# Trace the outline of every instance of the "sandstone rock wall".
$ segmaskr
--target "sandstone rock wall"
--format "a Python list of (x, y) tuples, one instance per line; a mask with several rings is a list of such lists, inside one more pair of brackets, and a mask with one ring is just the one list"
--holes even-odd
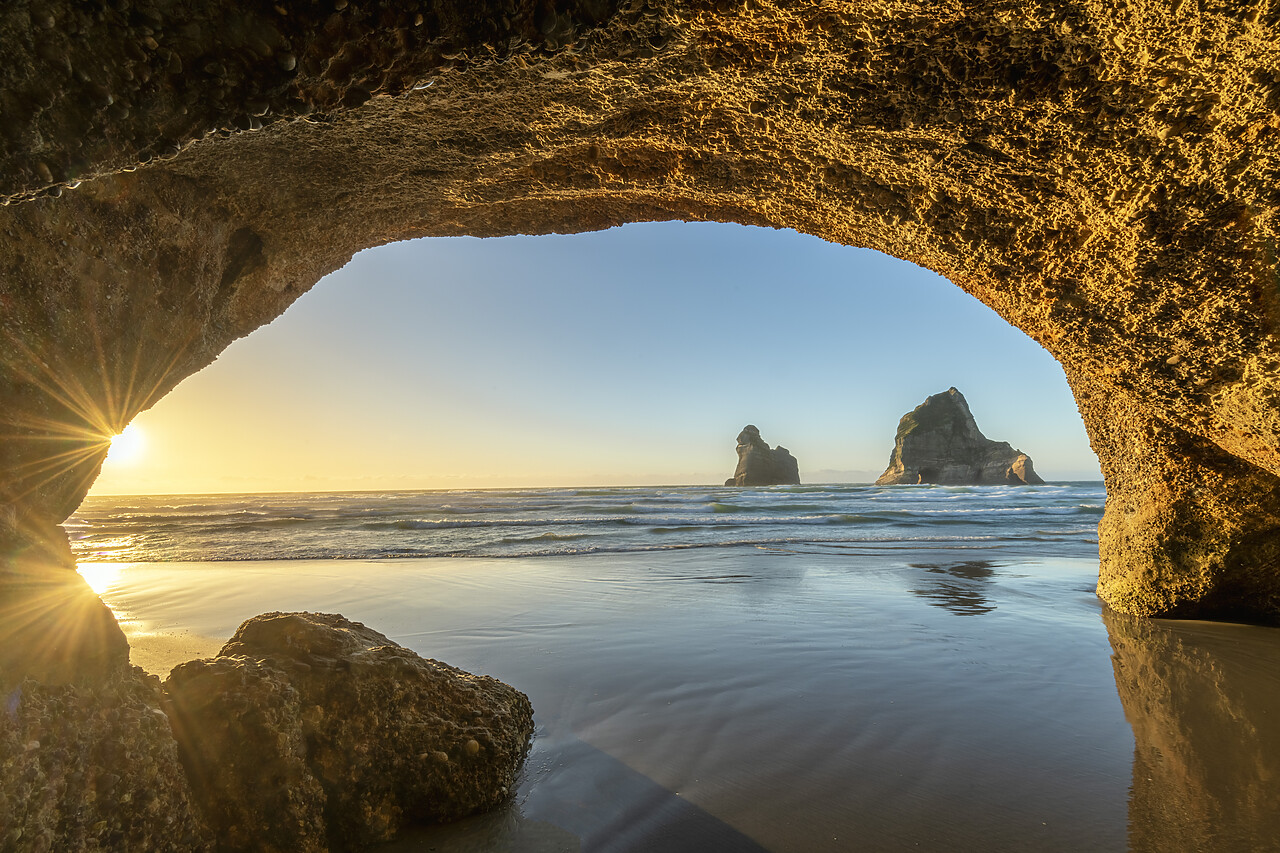
[(160, 681), (136, 668), (88, 683), (54, 685), (28, 680), (7, 693), (6, 712), (0, 715), (0, 851), (95, 851), (140, 850), (173, 853), (213, 850), (212, 837), (196, 806), (161, 704)]
[[(1081, 404), (1111, 492), (1136, 502), (1123, 519), (1110, 510), (1101, 530), (1104, 575), (1130, 573), (1131, 595), (1103, 583), (1102, 595), (1131, 612), (1158, 613), (1172, 587), (1183, 611), (1215, 612), (1223, 601), (1274, 615), (1274, 574), (1264, 560), (1280, 520), (1280, 496), (1265, 484), (1280, 473), (1280, 310), (1275, 251), (1280, 196), (1280, 12), (1260, 4), (1067, 1), (1011, 5), (993, 0), (843, 4), (687, 0), (450, 4), (336, 2), (283, 15), (269, 2), (144, 0), (95, 8), (50, 0), (13, 0), (1, 13), (0, 194), (12, 204), (0, 210), (0, 503), (1, 539), (18, 540), (65, 517), (94, 478), (109, 433), (362, 248), (421, 235), (571, 232), (651, 219), (716, 220), (785, 228), (889, 253), (943, 274), (1045, 346), (1098, 404)], [(1201, 473), (1250, 496), (1245, 509), (1162, 484), (1195, 482)], [(1104, 411), (1178, 439), (1147, 441), (1111, 426)], [(1147, 555), (1131, 573), (1123, 541), (1142, 541)]]

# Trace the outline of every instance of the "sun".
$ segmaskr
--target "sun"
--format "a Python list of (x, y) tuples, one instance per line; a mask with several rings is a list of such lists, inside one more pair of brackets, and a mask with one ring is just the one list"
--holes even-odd
[(106, 461), (113, 464), (127, 465), (135, 463), (142, 457), (145, 447), (145, 437), (141, 430), (135, 425), (129, 425), (119, 434), (112, 438)]

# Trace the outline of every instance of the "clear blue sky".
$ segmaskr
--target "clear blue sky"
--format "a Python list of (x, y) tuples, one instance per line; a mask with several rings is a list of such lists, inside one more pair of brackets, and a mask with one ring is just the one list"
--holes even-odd
[(947, 281), (921, 268), (874, 252), (838, 246), (792, 232), (716, 224), (650, 223), (573, 236), (417, 240), (367, 251), (317, 285), (277, 321), (238, 343), (135, 422), (145, 440), (139, 454), (109, 461), (94, 493), (411, 488), (721, 482), (735, 467), (734, 438), (745, 423), (757, 424), (766, 440), (792, 450), (807, 481), (872, 479), (885, 468), (899, 417), (930, 395), (954, 385), (965, 394), (984, 434), (1023, 449), (1047, 479), (1099, 479), (1098, 468), (1060, 368), (1038, 345)]

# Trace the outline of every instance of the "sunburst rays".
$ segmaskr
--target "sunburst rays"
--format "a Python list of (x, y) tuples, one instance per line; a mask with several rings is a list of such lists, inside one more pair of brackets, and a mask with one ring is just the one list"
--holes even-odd
[[(172, 375), (188, 349), (188, 340), (166, 347), (167, 353), (159, 360), (144, 334), (117, 335), (107, 346), (96, 316), (90, 311), (85, 326), (88, 347), (78, 347), (74, 365), (72, 355), (45, 356), (9, 330), (1, 341), (5, 346), (0, 375), (8, 374), (14, 387), (25, 387), (24, 401), (11, 401), (0, 413), (0, 442), (8, 446), (1, 458), (0, 500), (18, 504), (56, 483), (58, 491), (83, 495), (94, 480), (115, 436), (121, 433), (135, 414), (151, 405), (167, 389)], [(133, 342), (120, 351), (124, 340)]]
[(41, 566), (35, 566), (28, 575), (7, 575), (0, 578), (0, 671), (7, 680), (29, 675), (49, 684), (68, 680), (87, 674), (105, 674), (105, 665), (122, 664), (128, 653), (123, 635), (113, 615), (78, 574), (71, 572), (51, 574)]

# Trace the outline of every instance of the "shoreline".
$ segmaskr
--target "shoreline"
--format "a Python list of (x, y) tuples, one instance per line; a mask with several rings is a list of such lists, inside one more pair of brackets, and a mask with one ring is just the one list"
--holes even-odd
[(130, 662), (164, 681), (175, 666), (188, 661), (216, 657), (219, 651), (229, 638), (220, 639), (198, 635), (185, 631), (130, 631), (122, 624), (130, 649)]
[(1280, 775), (1280, 733), (1267, 723), (1280, 703), (1280, 628), (1139, 619), (1109, 612), (1094, 594), (1096, 559), (1011, 557), (962, 549), (879, 554), (744, 549), (576, 557), (284, 561), (118, 565), (103, 592), (149, 670), (191, 650), (212, 654), (244, 619), (269, 611), (341, 612), (425, 656), (506, 682), (531, 696), (537, 729), (524, 774), (508, 807), (455, 824), (412, 828), (386, 851), (521, 849), (541, 851), (722, 850), (746, 853), (838, 853), (853, 843), (864, 849), (1160, 850), (1169, 818), (1161, 803), (1211, 804), (1178, 817), (1178, 833), (1209, 850), (1215, 837), (1263, 848), (1280, 833), (1271, 780)]
[(871, 850), (903, 843), (981, 845), (988, 849), (1122, 849), (1134, 741), (1115, 692), (1100, 604), (1088, 589), (1097, 562), (1085, 560), (982, 559), (970, 549), (877, 555), (743, 548), (578, 557), (291, 561), (121, 565), (104, 588), (104, 600), (126, 618), (130, 639), (147, 652), (181, 650), (186, 639), (220, 637), (259, 612), (302, 610), (343, 613), (425, 656), (506, 682), (531, 696), (537, 729), (526, 771), (508, 811), (469, 824), (416, 829), (401, 843), (459, 851), (478, 822), (509, 839), (549, 839), (547, 850), (695, 849), (694, 839), (753, 853), (834, 853), (860, 837)]

